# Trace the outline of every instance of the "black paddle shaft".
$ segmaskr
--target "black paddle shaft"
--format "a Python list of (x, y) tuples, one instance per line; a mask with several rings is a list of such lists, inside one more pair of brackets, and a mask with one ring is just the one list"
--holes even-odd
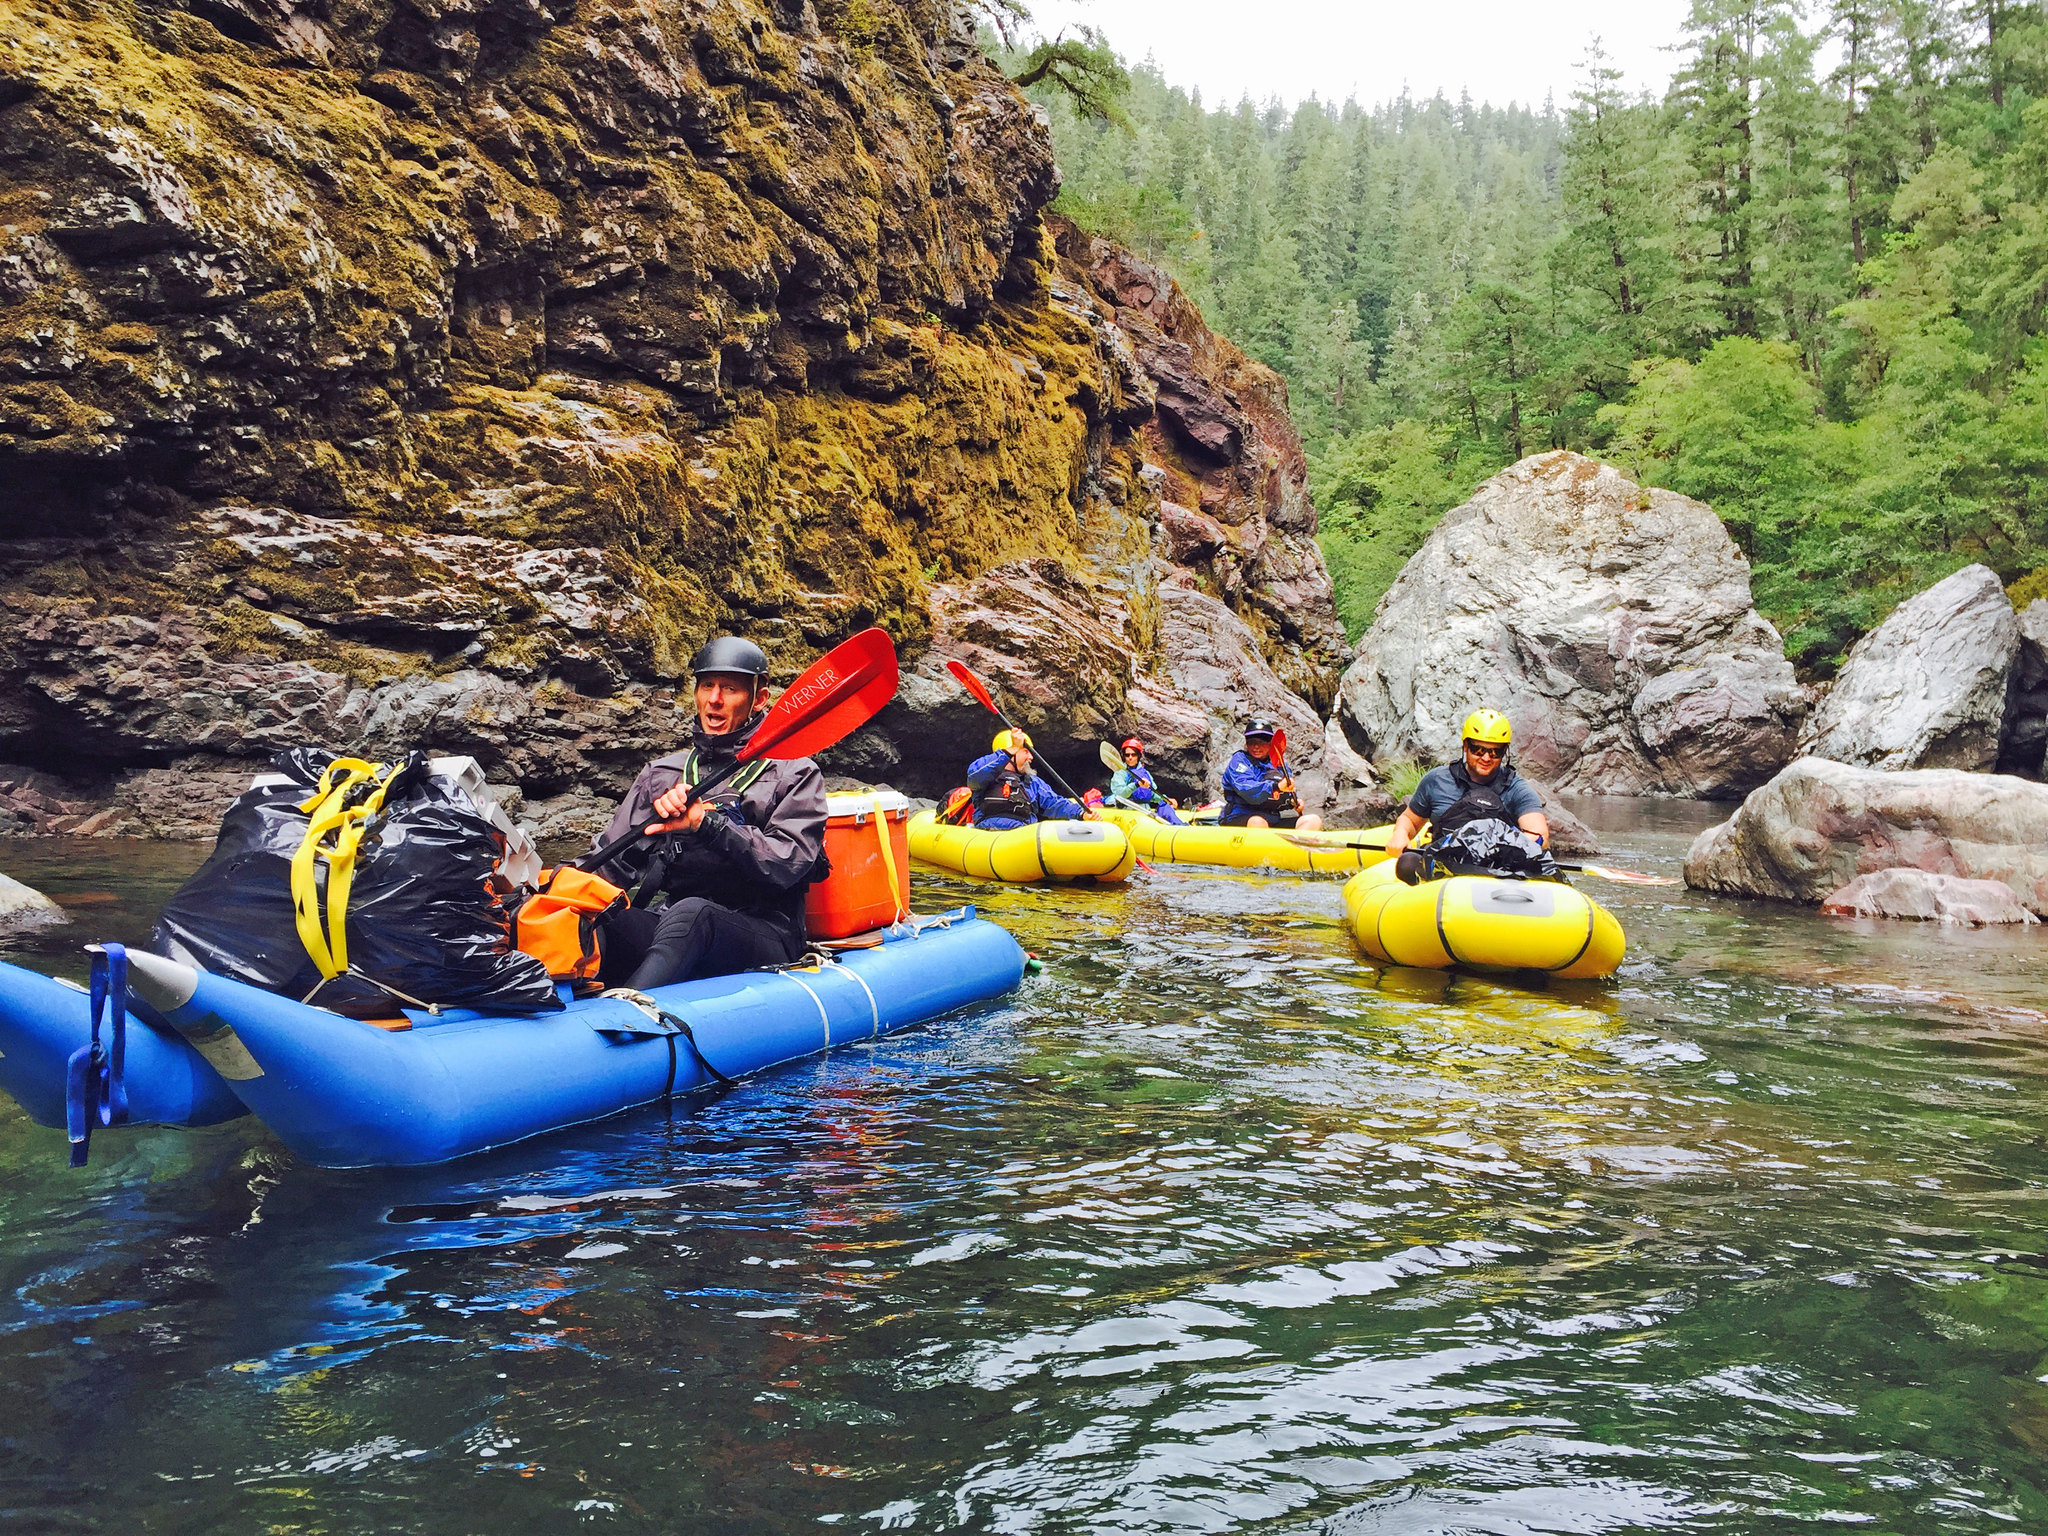
[[(1086, 806), (1086, 802), (1072, 788), (1051, 766), (1049, 762), (1040, 761), (1045, 774), (1066, 797)], [(999, 707), (991, 705), (998, 718), (1012, 736), (1029, 734), (1021, 731)]]
[[(629, 832), (601, 847), (570, 862), (574, 867), (594, 871), (636, 843), (655, 835), (641, 829)], [(699, 799), (737, 773), (747, 760), (736, 758), (733, 762), (699, 784), (687, 788), (685, 806)]]
[[(1386, 845), (1382, 843), (1311, 840), (1297, 836), (1294, 840), (1296, 845), (1313, 849), (1317, 847), (1372, 851), (1386, 851)], [(1553, 860), (1554, 867), (1561, 871), (1583, 873), (1588, 872), (1588, 867), (1582, 864), (1568, 863)]]

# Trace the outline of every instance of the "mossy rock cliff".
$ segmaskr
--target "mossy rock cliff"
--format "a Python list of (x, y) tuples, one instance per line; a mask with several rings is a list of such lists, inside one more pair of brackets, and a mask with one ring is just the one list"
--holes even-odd
[[(473, 750), (532, 796), (610, 791), (680, 730), (676, 686), (693, 647), (724, 628), (760, 636), (784, 676), (858, 626), (885, 625), (913, 660), (980, 610), (982, 656), (1010, 662), (1027, 712), (1082, 758), (1096, 730), (1150, 724), (1190, 778), (1212, 766), (1229, 710), (1285, 693), (1310, 728), (1332, 701), (1342, 647), (1279, 380), (1215, 337), (1159, 274), (1043, 214), (1057, 183), (1044, 128), (947, 6), (916, 1), (621, 0), (186, 0), (186, 4), (11, 3), (0, 55), (0, 571), (0, 759), (107, 778), (203, 754), (230, 762), (302, 740)], [(917, 689), (852, 754), (915, 784), (954, 774), (908, 752), (939, 718), (947, 753), (976, 733), (933, 687)], [(1024, 687), (1048, 662), (985, 615), (991, 592), (1085, 619), (1080, 672)]]

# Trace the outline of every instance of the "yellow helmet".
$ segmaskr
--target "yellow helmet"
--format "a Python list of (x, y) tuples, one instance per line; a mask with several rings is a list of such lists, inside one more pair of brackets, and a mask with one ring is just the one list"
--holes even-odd
[(1006, 729), (995, 736), (992, 743), (994, 751), (1003, 752), (1010, 752), (1016, 747), (1033, 748), (1034, 744), (1028, 733), (1021, 730), (1013, 731)]
[(1462, 740), (1507, 747), (1511, 743), (1512, 729), (1508, 717), (1500, 711), (1490, 708), (1480, 708), (1468, 715), (1463, 724), (1461, 735)]

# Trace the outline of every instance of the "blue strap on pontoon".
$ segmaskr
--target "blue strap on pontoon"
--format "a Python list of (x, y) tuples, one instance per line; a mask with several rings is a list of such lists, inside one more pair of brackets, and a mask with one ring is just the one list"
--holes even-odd
[[(128, 994), (128, 963), (124, 945), (110, 944), (87, 946), (93, 957), (90, 984), (90, 1042), (69, 1056), (66, 1077), (66, 1115), (72, 1168), (86, 1166), (92, 1129), (124, 1123), (129, 1115), (124, 1075)], [(107, 1019), (108, 1039), (103, 1045), (101, 1031), (103, 1012)]]

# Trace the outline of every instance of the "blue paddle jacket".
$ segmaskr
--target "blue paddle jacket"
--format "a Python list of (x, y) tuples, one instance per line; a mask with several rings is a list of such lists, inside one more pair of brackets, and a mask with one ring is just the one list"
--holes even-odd
[[(1025, 780), (1024, 793), (1029, 805), (1036, 813), (1034, 820), (1078, 820), (1084, 818), (1086, 808), (1078, 802), (1058, 795), (1034, 772)], [(970, 764), (967, 774), (968, 788), (978, 802), (983, 791), (995, 782), (1012, 761), (1007, 752), (991, 752)], [(999, 816), (983, 817), (977, 809), (974, 825), (985, 830), (1001, 831), (1029, 824), (1025, 819)]]
[(1222, 776), (1223, 818), (1254, 814), (1269, 816), (1280, 809), (1285, 799), (1276, 786), (1290, 775), (1284, 763), (1258, 762), (1241, 749), (1230, 758)]

